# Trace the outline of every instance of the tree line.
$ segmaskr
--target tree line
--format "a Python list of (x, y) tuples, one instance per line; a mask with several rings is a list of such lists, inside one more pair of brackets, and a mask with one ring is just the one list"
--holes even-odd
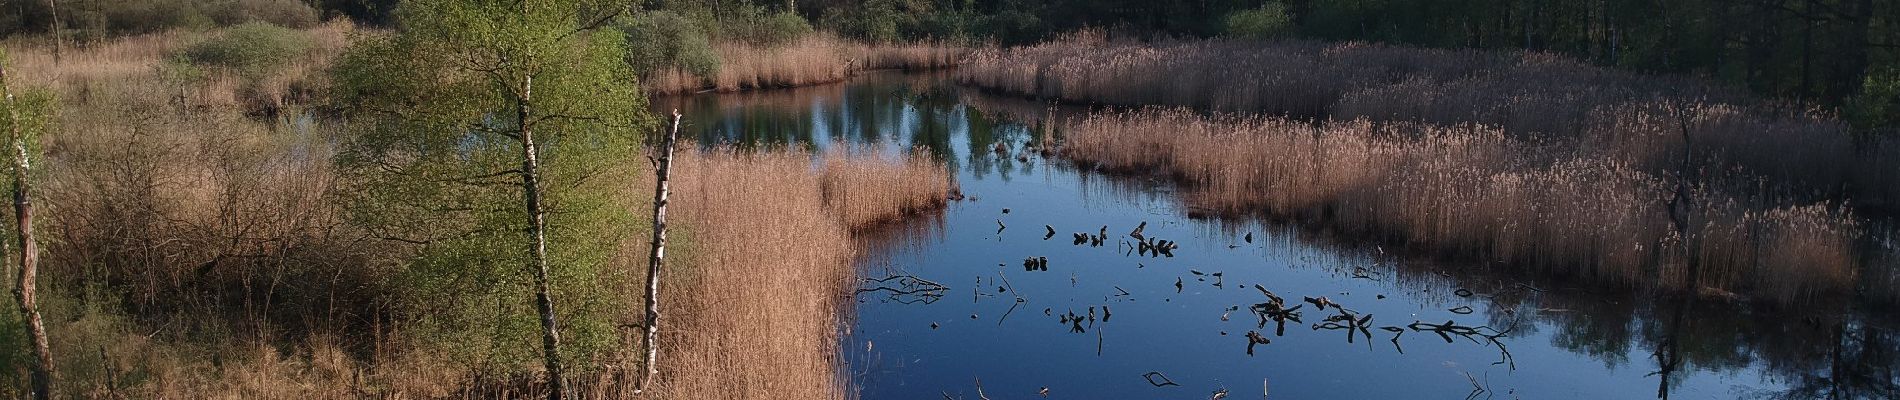
[(1599, 64), (1646, 72), (1695, 74), (1746, 88), (1761, 94), (1835, 107), (1861, 130), (1890, 129), (1900, 120), (1900, 0), (1582, 0), (1450, 0), (1446, 1), (1364, 0), (808, 0), (796, 4), (800, 13), (820, 22), (820, 26), (868, 40), (898, 40), (930, 37), (992, 41), (1005, 45), (1030, 43), (1063, 32), (1092, 27), (1134, 37), (1287, 37), (1342, 41), (1370, 41), (1428, 47), (1543, 51), (1560, 53)]
[[(1833, 107), (1861, 130), (1891, 130), (1900, 116), (1900, 0), (1454, 0), (1423, 2), (1402, 0), (653, 0), (626, 2), (643, 9), (672, 11), (690, 17), (705, 30), (757, 29), (799, 33), (806, 24), (865, 41), (945, 40), (1010, 45), (1031, 43), (1065, 32), (1094, 27), (1136, 37), (1292, 37), (1328, 40), (1359, 40), (1444, 48), (1523, 49), (1561, 53), (1598, 64), (1648, 72), (1685, 73), (1709, 77), (1767, 95)], [(60, 24), (73, 39), (152, 31), (171, 26), (227, 25), (260, 20), (293, 27), (323, 18), (346, 17), (365, 24), (390, 24), (398, 0), (0, 0), (0, 34), (48, 32)]]

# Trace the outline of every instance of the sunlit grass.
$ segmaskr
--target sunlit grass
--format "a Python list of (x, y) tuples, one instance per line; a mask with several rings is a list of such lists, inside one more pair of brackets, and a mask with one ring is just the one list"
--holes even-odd
[(759, 46), (738, 42), (722, 42), (714, 45), (720, 60), (719, 69), (710, 76), (697, 76), (677, 68), (665, 68), (648, 77), (643, 77), (643, 85), (650, 94), (683, 94), (708, 90), (722, 92), (804, 86), (842, 81), (857, 72), (884, 69), (922, 70), (956, 66), (969, 50), (965, 47), (944, 43), (922, 43), (883, 45), (869, 45), (856, 43), (820, 32), (780, 46)]

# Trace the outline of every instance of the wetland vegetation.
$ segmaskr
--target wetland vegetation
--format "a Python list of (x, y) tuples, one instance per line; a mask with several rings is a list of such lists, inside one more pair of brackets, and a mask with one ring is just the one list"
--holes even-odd
[(1401, 397), (1528, 398), (1893, 398), (1900, 395), (1900, 240), (1893, 217), (1900, 206), (1900, 32), (1893, 0), (1604, 1), (1566, 2), (920, 0), (0, 0), (0, 134), (6, 147), (5, 273), (11, 307), (0, 308), (0, 396), (50, 398), (1252, 398)]

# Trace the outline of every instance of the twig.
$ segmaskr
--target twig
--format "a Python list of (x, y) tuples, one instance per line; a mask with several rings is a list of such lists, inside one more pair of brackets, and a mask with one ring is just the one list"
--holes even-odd
[[(1163, 374), (1157, 371), (1150, 371), (1142, 375), (1150, 384), (1156, 387), (1175, 386), (1181, 386), (1174, 382)], [(1157, 376), (1160, 380), (1158, 383), (1156, 380)]]

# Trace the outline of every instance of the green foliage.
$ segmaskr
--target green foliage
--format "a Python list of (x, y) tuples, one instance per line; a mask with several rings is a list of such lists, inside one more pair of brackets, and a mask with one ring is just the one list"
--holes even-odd
[(1844, 118), (1860, 130), (1869, 131), (1900, 126), (1900, 66), (1889, 65), (1868, 74), (1858, 95), (1850, 99), (1844, 109)]
[(822, 25), (843, 35), (877, 43), (887, 43), (902, 40), (899, 29), (905, 16), (898, 8), (899, 0), (867, 0), (855, 7), (829, 8), (821, 19)]
[(764, 16), (752, 23), (750, 31), (743, 35), (754, 44), (775, 45), (789, 43), (814, 32), (813, 27), (802, 17), (796, 14), (787, 12), (779, 12)]
[[(125, 0), (105, 1), (59, 0), (58, 5), (64, 32), (73, 39), (96, 40), (116, 36), (149, 33), (173, 29), (196, 30), (254, 22), (264, 22), (296, 28), (311, 27), (320, 21), (320, 12), (302, 0)], [(23, 32), (44, 33), (50, 30), (52, 11), (45, 0), (0, 1), (6, 11), (0, 15), (0, 36)]]
[(1248, 39), (1268, 39), (1278, 37), (1287, 33), (1292, 26), (1291, 20), (1286, 12), (1285, 6), (1276, 2), (1270, 2), (1257, 9), (1239, 11), (1229, 14), (1224, 20), (1224, 34), (1232, 37)]
[(226, 26), (257, 22), (262, 22), (294, 28), (306, 28), (316, 25), (319, 21), (318, 11), (301, 0), (225, 0), (200, 3), (207, 4), (206, 13), (217, 24)]
[(981, 32), (972, 34), (979, 35), (986, 34), (1004, 44), (1018, 44), (1031, 43), (1040, 39), (1043, 34), (1043, 23), (1036, 14), (1019, 10), (1006, 10), (986, 17), (982, 22)]
[[(40, 137), (54, 128), (56, 99), (52, 91), (36, 88), (22, 90), (21, 85), (10, 76), (5, 88), (0, 88), (0, 131), (0, 148), (4, 148), (4, 154), (0, 154), (0, 161), (5, 163), (0, 169), (10, 171), (15, 153), (11, 146), (11, 133), (16, 126), (29, 147), (28, 154), (33, 156), (33, 161), (38, 161)], [(0, 49), (0, 66), (10, 62), (4, 49)], [(4, 100), (5, 95), (12, 95), (11, 103)], [(0, 240), (11, 236), (0, 235)]]
[[(717, 1), (695, 0), (657, 0), (655, 10), (672, 13), (692, 21), (716, 41), (738, 41), (760, 46), (772, 46), (788, 43), (813, 32), (811, 24), (798, 14), (782, 10), (775, 10), (763, 3), (747, 0), (734, 1), (726, 0)], [(775, 1), (770, 4), (783, 4)]]
[(674, 12), (662, 10), (645, 12), (634, 17), (621, 28), (625, 32), (628, 51), (628, 61), (633, 67), (635, 72), (643, 76), (666, 67), (677, 67), (699, 76), (710, 76), (718, 70), (719, 60), (705, 31), (692, 21)]
[[(403, 2), (396, 13), (403, 30), (390, 37), (365, 39), (343, 54), (333, 71), (337, 104), (351, 116), (349, 137), (336, 158), (347, 186), (356, 188), (346, 201), (349, 220), (378, 236), (417, 244), (395, 287), (407, 288), (400, 305), (418, 342), (463, 362), (492, 370), (517, 371), (532, 367), (540, 355), (539, 328), (534, 307), (521, 179), (522, 149), (518, 137), (525, 123), (533, 128), (539, 150), (551, 283), (561, 329), (563, 357), (582, 370), (617, 346), (616, 327), (631, 318), (638, 304), (628, 266), (614, 266), (615, 255), (637, 230), (631, 190), (641, 134), (653, 126), (629, 65), (623, 33), (580, 29), (577, 21), (593, 21), (606, 4), (587, 1), (433, 0)], [(516, 117), (524, 104), (533, 105), (525, 118)], [(532, 83), (532, 99), (520, 90)]]
[(218, 36), (185, 48), (180, 55), (191, 63), (203, 66), (226, 69), (252, 80), (259, 79), (303, 56), (312, 46), (311, 39), (301, 32), (268, 23), (252, 22), (233, 27)]
[[(10, 81), (0, 81), (0, 149), (5, 149), (4, 154), (0, 154), (0, 161), (6, 164), (0, 171), (11, 171), (14, 152), (11, 147), (12, 133), (16, 129), (31, 142), (47, 129), (52, 117), (53, 98), (50, 93), (42, 90), (19, 91), (17, 83)], [(0, 293), (6, 293), (7, 299), (0, 311), (0, 382), (12, 383), (23, 382), (28, 366), (33, 362), (30, 341), (25, 332), (25, 322), (12, 296), (15, 285), (14, 267), (8, 267), (0, 285)], [(0, 66), (8, 65), (9, 59), (5, 49), (0, 48)], [(0, 240), (13, 240), (12, 228), (0, 233)], [(7, 389), (14, 385), (0, 385), (0, 394), (8, 394)], [(7, 265), (13, 265), (8, 261), (0, 261)]]

